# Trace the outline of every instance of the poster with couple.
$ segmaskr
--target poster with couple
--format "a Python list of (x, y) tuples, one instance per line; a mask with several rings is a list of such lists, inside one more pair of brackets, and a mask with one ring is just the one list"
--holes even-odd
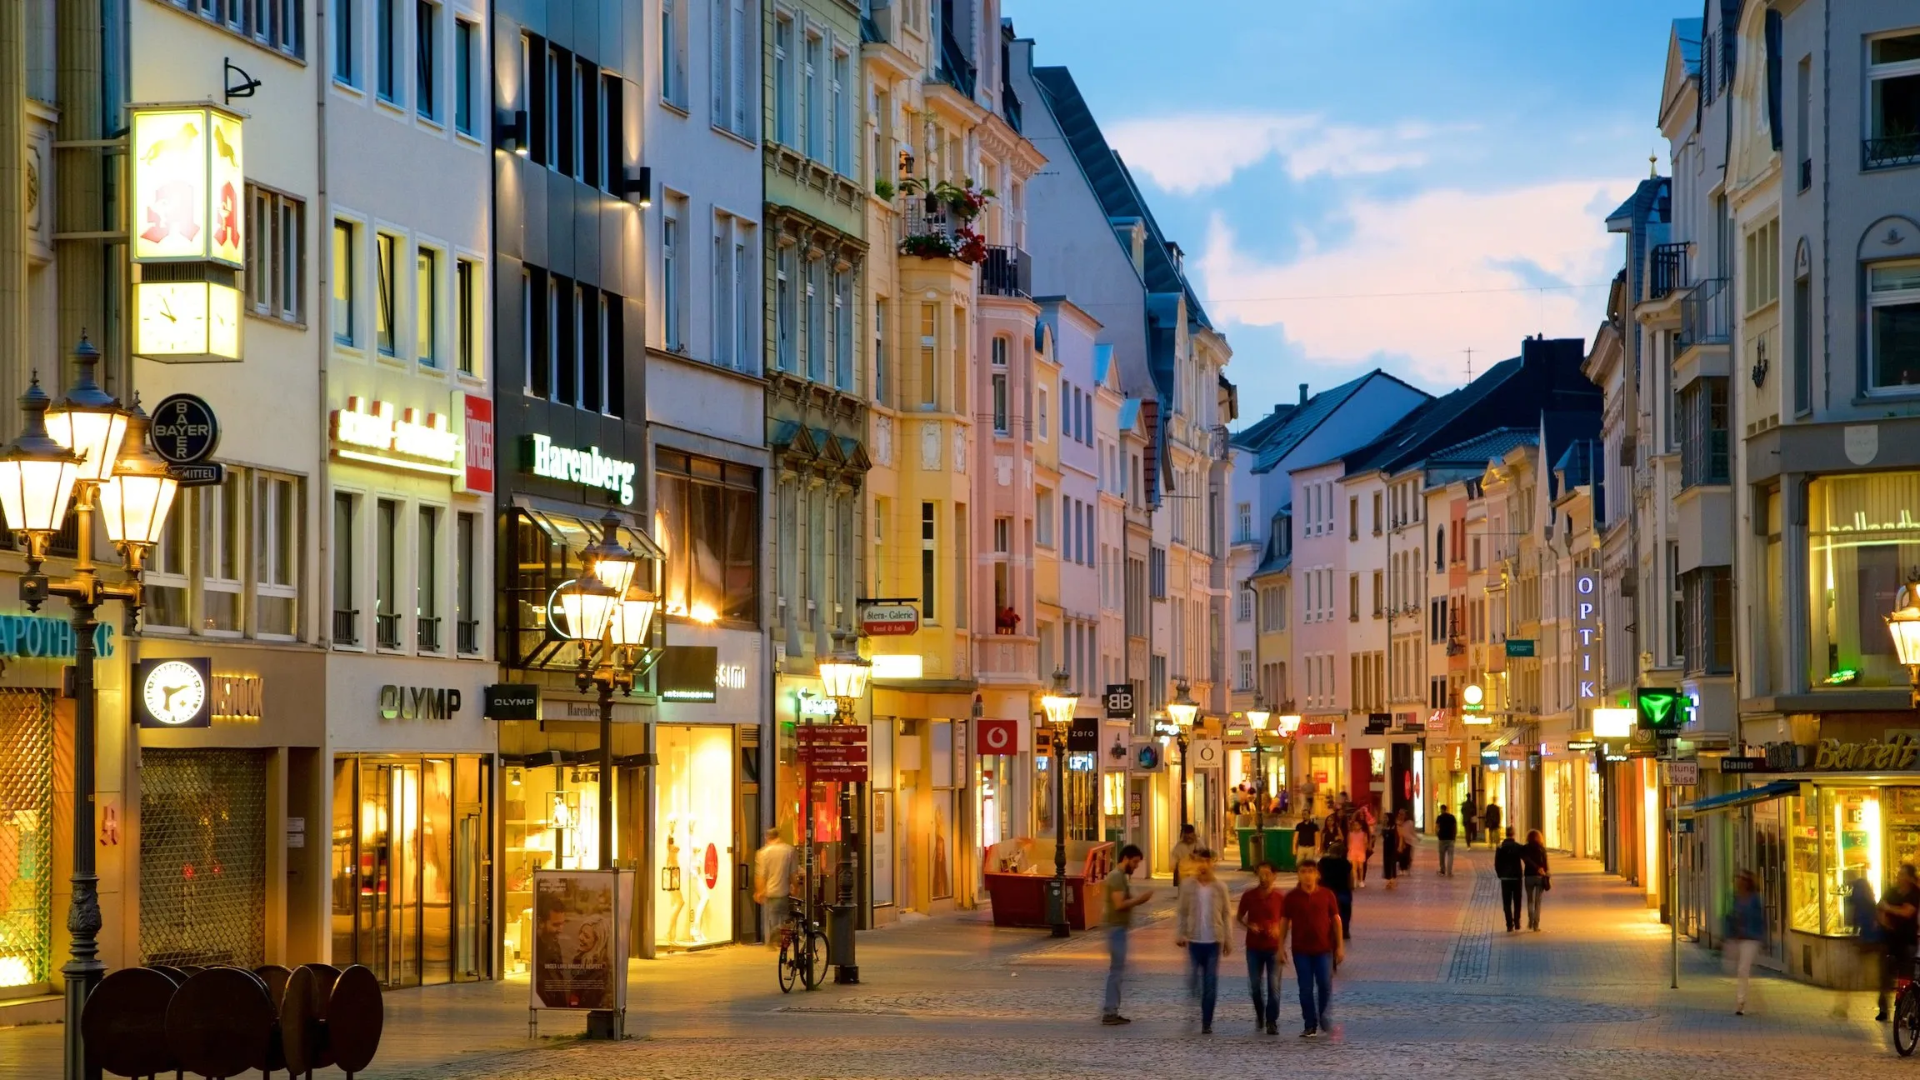
[(626, 1005), (626, 961), (630, 951), (634, 879), (631, 871), (567, 871), (541, 870), (534, 873), (535, 936), (532, 979), (533, 1007), (560, 1010), (623, 1010)]

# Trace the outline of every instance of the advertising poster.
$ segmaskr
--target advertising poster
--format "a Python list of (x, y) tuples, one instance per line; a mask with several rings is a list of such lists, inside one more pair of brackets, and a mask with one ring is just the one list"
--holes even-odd
[(894, 831), (892, 827), (892, 791), (874, 791), (871, 795), (872, 802), (869, 863), (871, 870), (871, 896), (874, 907), (891, 905), (893, 901), (893, 853)]
[(535, 938), (531, 987), (537, 1008), (564, 1010), (594, 1010), (623, 1008), (625, 995), (625, 972), (628, 934), (623, 931), (630, 918), (632, 895), (631, 873), (541, 870), (534, 873)]

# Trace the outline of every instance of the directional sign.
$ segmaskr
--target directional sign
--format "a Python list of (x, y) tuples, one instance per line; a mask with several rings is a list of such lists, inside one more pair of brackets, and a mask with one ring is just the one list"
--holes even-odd
[(861, 629), (867, 636), (898, 636), (915, 634), (919, 627), (919, 617), (917, 609), (908, 604), (872, 604), (861, 609)]
[(865, 744), (867, 740), (867, 728), (861, 725), (833, 725), (816, 724), (797, 726), (800, 745), (817, 744)]
[(864, 745), (845, 745), (824, 744), (820, 745), (801, 745), (798, 755), (800, 762), (814, 764), (847, 763), (860, 763), (868, 761), (868, 747)]
[(866, 763), (856, 764), (811, 764), (806, 767), (811, 780), (817, 782), (842, 782), (865, 783), (869, 778), (869, 771)]
[(1672, 762), (1669, 766), (1669, 781), (1672, 786), (1693, 786), (1699, 784), (1699, 768), (1697, 762)]

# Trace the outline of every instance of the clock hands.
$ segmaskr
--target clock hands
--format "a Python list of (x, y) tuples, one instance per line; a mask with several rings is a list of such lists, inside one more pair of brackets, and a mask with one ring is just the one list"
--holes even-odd
[(161, 303), (161, 311), (163, 315), (173, 322), (177, 322), (179, 318), (170, 311), (170, 299), (163, 297)]

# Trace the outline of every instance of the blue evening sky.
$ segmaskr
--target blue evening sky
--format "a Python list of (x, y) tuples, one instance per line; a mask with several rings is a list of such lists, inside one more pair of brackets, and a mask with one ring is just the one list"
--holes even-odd
[(1648, 155), (1668, 153), (1656, 127), (1671, 20), (1700, 16), (1699, 1), (1605, 0), (1004, 0), (1019, 36), (1036, 39), (1036, 64), (1069, 66), (1106, 133), (1141, 183), (1165, 232), (1183, 247), (1196, 290), (1235, 350), (1228, 376), (1241, 387), (1242, 422), (1293, 396), (1302, 380), (1319, 390), (1378, 365), (1432, 392), (1462, 383), (1470, 349), (1474, 371), (1518, 351), (1520, 337), (1536, 332), (1591, 340), (1623, 248), (1602, 220), (1648, 172)]

